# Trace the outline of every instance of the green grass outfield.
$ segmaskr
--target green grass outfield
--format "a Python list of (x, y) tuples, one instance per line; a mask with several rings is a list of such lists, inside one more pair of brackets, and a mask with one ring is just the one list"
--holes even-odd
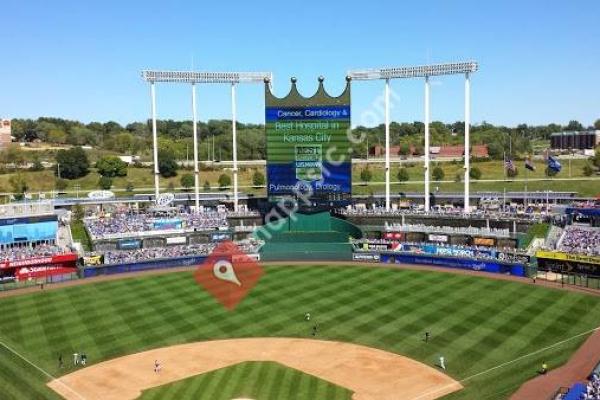
[(144, 391), (140, 399), (144, 400), (183, 399), (189, 398), (196, 400), (230, 400), (236, 398), (241, 398), (267, 400), (321, 399), (334, 400), (351, 400), (352, 392), (346, 389), (293, 369), (274, 362), (246, 362), (180, 381)]
[[(0, 340), (52, 375), (62, 375), (74, 370), (69, 362), (73, 352), (86, 352), (91, 363), (153, 348), (186, 342), (235, 337), (310, 337), (311, 325), (303, 320), (304, 313), (310, 312), (320, 327), (319, 338), (351, 342), (379, 348), (405, 355), (433, 366), (441, 354), (447, 359), (448, 375), (464, 381), (465, 389), (448, 397), (452, 399), (504, 399), (522, 383), (532, 377), (545, 359), (552, 369), (566, 361), (571, 353), (584, 341), (584, 336), (549, 350), (473, 378), (473, 375), (591, 329), (600, 325), (600, 298), (581, 294), (477, 277), (434, 272), (355, 266), (343, 267), (291, 266), (287, 267), (265, 267), (266, 273), (248, 297), (232, 313), (226, 310), (196, 284), (191, 272), (140, 277), (78, 286), (0, 299)], [(3, 348), (0, 352), (0, 383), (2, 399), (52, 399), (58, 397), (44, 385), (48, 378)], [(59, 353), (66, 359), (67, 367), (59, 371), (57, 360)], [(432, 340), (426, 345), (422, 340), (425, 330), (432, 331)], [(227, 385), (245, 386), (244, 382), (232, 380)], [(266, 395), (256, 400), (273, 398)], [(240, 373), (239, 380), (248, 375)]]

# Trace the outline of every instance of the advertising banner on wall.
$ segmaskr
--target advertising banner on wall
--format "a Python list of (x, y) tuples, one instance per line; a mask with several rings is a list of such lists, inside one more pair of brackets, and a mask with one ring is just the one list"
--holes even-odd
[(130, 250), (137, 249), (141, 248), (142, 242), (140, 239), (122, 239), (117, 242), (117, 249), (122, 250)]
[(67, 254), (63, 254), (46, 257), (41, 257), (25, 259), (21, 260), (3, 261), (0, 262), (0, 268), (8, 268), (27, 267), (31, 266), (54, 265), (75, 266), (77, 259), (77, 254), (73, 253), (69, 253)]
[(380, 255), (375, 253), (353, 253), (353, 260), (355, 261), (374, 262), (378, 262), (380, 259)]
[(473, 244), (475, 245), (482, 246), (486, 246), (490, 247), (495, 245), (495, 239), (493, 238), (473, 237)]
[(166, 240), (166, 244), (169, 245), (177, 245), (186, 244), (187, 240), (188, 239), (184, 236), (179, 236), (175, 237), (167, 237)]
[(591, 256), (574, 254), (566, 253), (558, 251), (540, 251), (542, 250), (536, 252), (536, 257), (540, 258), (569, 261), (586, 263), (593, 264), (600, 264), (600, 257)]
[(439, 242), (444, 243), (448, 242), (448, 237), (447, 235), (433, 234), (429, 234), (428, 237), (428, 241), (435, 242)]

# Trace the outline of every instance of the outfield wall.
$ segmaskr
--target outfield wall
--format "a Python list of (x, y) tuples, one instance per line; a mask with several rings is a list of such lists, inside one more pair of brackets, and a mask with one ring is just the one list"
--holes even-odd
[(97, 276), (150, 270), (159, 269), (164, 269), (188, 266), (194, 266), (202, 264), (206, 258), (206, 256), (196, 256), (194, 257), (182, 257), (170, 259), (152, 260), (134, 263), (127, 263), (115, 265), (105, 265), (93, 267), (85, 267), (82, 272), (82, 277), (85, 278)]
[(443, 257), (426, 254), (396, 253), (362, 252), (354, 252), (352, 261), (391, 264), (405, 264), (426, 265), (488, 272), (506, 274), (523, 277), (527, 276), (527, 266), (516, 263), (507, 263), (491, 260), (472, 259), (455, 257)]

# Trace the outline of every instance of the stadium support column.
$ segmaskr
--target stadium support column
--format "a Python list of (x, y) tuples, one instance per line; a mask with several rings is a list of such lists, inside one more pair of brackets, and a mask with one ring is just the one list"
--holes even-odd
[(192, 86), (192, 103), (193, 125), (193, 139), (194, 153), (193, 151), (194, 159), (194, 170), (195, 204), (195, 212), (198, 213), (199, 211), (199, 177), (198, 154), (198, 140), (197, 125), (196, 102), (196, 95), (195, 84), (193, 81)]
[(238, 177), (237, 154), (237, 150), (236, 127), (236, 108), (235, 85), (235, 81), (231, 86), (232, 115), (232, 135), (233, 163), (233, 179), (234, 211), (238, 212)]
[(429, 213), (430, 207), (430, 174), (429, 172), (430, 156), (430, 89), (429, 76), (425, 76), (425, 94), (424, 98), (425, 118), (425, 134), (424, 163), (425, 161), (424, 170), (424, 211)]
[(156, 111), (156, 100), (155, 85), (154, 81), (151, 81), (151, 102), (152, 124), (153, 146), (154, 177), (155, 191), (155, 201), (159, 200), (158, 199), (159, 193), (159, 178), (158, 155), (157, 130)]
[(386, 210), (390, 210), (390, 167), (390, 116), (389, 93), (390, 89), (389, 84), (389, 79), (385, 79), (385, 91), (384, 95), (385, 107), (385, 206)]
[(465, 75), (465, 128), (464, 126), (465, 134), (464, 157), (464, 212), (467, 213), (470, 211), (470, 76), (468, 72)]

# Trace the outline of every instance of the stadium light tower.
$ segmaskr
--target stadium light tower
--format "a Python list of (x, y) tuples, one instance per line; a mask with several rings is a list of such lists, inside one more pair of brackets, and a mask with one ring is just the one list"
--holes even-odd
[(425, 148), (424, 173), (425, 193), (424, 200), (426, 212), (430, 210), (430, 177), (429, 166), (430, 162), (429, 135), (430, 113), (430, 87), (429, 76), (464, 74), (466, 78), (465, 83), (465, 153), (464, 176), (465, 191), (464, 196), (464, 209), (467, 213), (470, 208), (469, 201), (470, 195), (469, 188), (470, 178), (469, 174), (470, 166), (469, 160), (470, 156), (470, 74), (479, 70), (476, 61), (401, 67), (358, 70), (349, 71), (348, 75), (354, 80), (385, 80), (385, 141), (386, 145), (385, 162), (385, 190), (386, 210), (390, 210), (390, 160), (389, 127), (390, 122), (389, 109), (389, 79), (425, 78)]
[(238, 178), (236, 132), (236, 105), (235, 88), (238, 83), (263, 83), (265, 79), (272, 80), (272, 74), (268, 72), (205, 72), (183, 71), (160, 71), (144, 70), (141, 77), (151, 85), (152, 122), (155, 194), (157, 200), (159, 195), (159, 179), (156, 112), (156, 102), (155, 83), (159, 82), (168, 83), (183, 83), (192, 85), (192, 100), (194, 156), (195, 199), (196, 213), (199, 209), (199, 180), (198, 149), (195, 84), (231, 84), (233, 155), (234, 210), (238, 211)]

